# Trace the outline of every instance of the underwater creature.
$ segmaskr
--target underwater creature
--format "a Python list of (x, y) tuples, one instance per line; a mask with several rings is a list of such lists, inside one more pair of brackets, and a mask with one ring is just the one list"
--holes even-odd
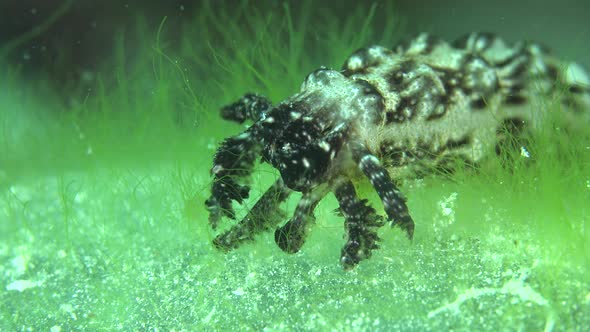
[[(529, 42), (508, 43), (489, 33), (471, 33), (451, 43), (423, 34), (392, 49), (376, 46), (360, 49), (348, 57), (340, 71), (323, 67), (309, 74), (305, 79), (298, 93), (274, 106), (266, 97), (251, 93), (221, 109), (222, 118), (237, 122), (254, 121), (244, 132), (224, 140), (216, 152), (211, 172), (214, 177), (210, 198), (206, 200), (210, 224), (215, 230), (223, 216), (236, 219), (232, 201), (242, 204), (249, 195), (249, 186), (245, 183), (258, 159), (277, 168), (281, 175), (260, 198), (242, 220), (213, 240), (214, 245), (223, 250), (230, 250), (285, 221), (285, 214), (279, 206), (295, 191), (303, 193), (291, 218), (275, 230), (275, 243), (290, 254), (299, 251), (315, 219), (314, 208), (331, 191), (339, 202), (339, 211), (344, 218), (345, 240), (340, 262), (345, 269), (351, 269), (378, 248), (377, 229), (385, 224), (398, 225), (412, 238), (415, 226), (404, 197), (394, 182), (413, 174), (456, 165), (457, 161), (475, 165), (495, 151), (499, 153), (508, 135), (518, 135), (537, 123), (535, 116), (547, 110), (535, 100), (559, 100), (565, 113), (587, 112), (590, 105), (590, 78), (579, 65), (558, 60), (543, 47)], [(386, 216), (380, 216), (367, 200), (359, 198), (354, 185), (363, 178), (367, 178), (382, 202)]]

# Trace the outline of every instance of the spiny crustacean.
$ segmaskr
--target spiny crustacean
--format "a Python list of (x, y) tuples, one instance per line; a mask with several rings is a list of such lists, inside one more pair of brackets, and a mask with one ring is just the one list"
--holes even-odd
[[(579, 65), (560, 61), (539, 45), (527, 42), (507, 43), (492, 34), (472, 33), (451, 43), (423, 34), (409, 42), (389, 49), (375, 45), (355, 51), (345, 62), (340, 71), (322, 67), (306, 77), (298, 93), (274, 106), (266, 98), (256, 94), (247, 94), (238, 101), (221, 109), (222, 118), (240, 123), (249, 120), (254, 122), (244, 132), (224, 140), (215, 155), (211, 172), (214, 177), (210, 198), (206, 202), (211, 226), (214, 230), (223, 216), (235, 219), (232, 201), (242, 204), (249, 195), (249, 187), (244, 183), (258, 158), (279, 170), (280, 176), (240, 222), (214, 239), (214, 246), (224, 250), (233, 249), (263, 231), (270, 230), (283, 221), (284, 214), (279, 206), (294, 191), (303, 193), (292, 217), (275, 231), (275, 241), (282, 250), (293, 254), (300, 249), (313, 222), (315, 206), (330, 192), (336, 196), (345, 225), (346, 239), (341, 254), (341, 263), (346, 270), (352, 268), (377, 248), (377, 228), (384, 224), (399, 225), (411, 239), (414, 233), (414, 224), (403, 197), (393, 181), (404, 177), (408, 170), (443, 167), (450, 161), (459, 159), (469, 163), (478, 163), (489, 153), (499, 149), (506, 129), (515, 132), (536, 124), (535, 115), (543, 111), (543, 107), (534, 102), (537, 97), (559, 99), (565, 114), (588, 113), (590, 106), (590, 78)], [(369, 180), (382, 201), (386, 217), (379, 216), (366, 200), (358, 197), (354, 184), (364, 176)]]

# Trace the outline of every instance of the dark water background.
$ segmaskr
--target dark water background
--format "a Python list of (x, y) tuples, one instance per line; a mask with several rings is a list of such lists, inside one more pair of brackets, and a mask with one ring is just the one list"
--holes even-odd
[[(4, 52), (11, 64), (22, 66), (22, 70), (32, 78), (48, 74), (54, 81), (57, 89), (66, 82), (77, 81), (88, 78), (88, 74), (100, 69), (113, 53), (113, 42), (115, 34), (126, 30), (129, 55), (133, 56), (133, 40), (139, 37), (133, 35), (133, 27), (138, 16), (144, 17), (149, 25), (155, 30), (164, 16), (170, 17), (167, 28), (173, 32), (203, 7), (201, 1), (151, 1), (133, 0), (127, 1), (57, 0), (2, 0), (0, 4), (0, 55)], [(590, 65), (590, 48), (577, 45), (590, 42), (590, 27), (587, 23), (590, 12), (590, 0), (567, 0), (561, 1), (533, 0), (513, 1), (507, 0), (483, 1), (451, 0), (447, 1), (431, 0), (414, 1), (410, 0), (394, 1), (398, 16), (394, 18), (383, 12), (378, 12), (374, 24), (382, 27), (384, 20), (399, 19), (403, 34), (410, 36), (423, 31), (431, 32), (445, 39), (453, 39), (467, 32), (476, 31), (494, 32), (509, 40), (534, 40), (546, 44), (563, 57), (573, 59), (586, 65)], [(326, 8), (344, 22), (354, 6), (359, 4), (355, 1), (317, 1), (318, 8)], [(56, 11), (60, 11), (61, 15), (32, 36), (4, 50), (6, 45), (43, 23)], [(248, 6), (257, 7), (270, 14), (280, 12), (283, 1), (249, 1)], [(213, 1), (214, 6), (231, 14), (241, 1)], [(303, 1), (286, 1), (296, 16)], [(386, 1), (366, 1), (366, 8), (375, 3), (383, 5)], [(195, 31), (195, 37), (206, 37), (207, 31)]]

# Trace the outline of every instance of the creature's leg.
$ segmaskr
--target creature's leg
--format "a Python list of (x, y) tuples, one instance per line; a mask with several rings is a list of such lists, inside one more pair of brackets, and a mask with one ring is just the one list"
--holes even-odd
[[(215, 177), (212, 189), (212, 196), (205, 202), (210, 214), (209, 221), (213, 229), (216, 229), (218, 223), (224, 214), (234, 220), (235, 214), (231, 206), (232, 200), (242, 203), (243, 199), (248, 198), (249, 187), (238, 183), (239, 179), (249, 176), (252, 168), (262, 148), (262, 140), (258, 132), (258, 126), (253, 125), (246, 131), (233, 137), (226, 139), (218, 149), (214, 158), (214, 164), (211, 172)], [(238, 101), (221, 109), (221, 113), (223, 118), (241, 123), (248, 118), (254, 118), (272, 107), (270, 103), (266, 98), (252, 94), (247, 94)]]
[(236, 102), (221, 109), (221, 115), (224, 119), (241, 123), (247, 120), (257, 121), (260, 117), (262, 113), (266, 112), (272, 108), (272, 104), (266, 97), (255, 94), (249, 93)]
[(341, 263), (345, 270), (351, 269), (362, 260), (371, 257), (371, 250), (379, 248), (376, 243), (379, 239), (375, 229), (383, 225), (381, 217), (376, 214), (374, 209), (367, 204), (367, 200), (359, 200), (354, 187), (350, 180), (339, 185), (334, 192), (340, 206), (340, 210), (345, 218), (345, 226), (347, 237), (346, 243), (341, 253)]
[(322, 189), (304, 193), (296, 208), (292, 219), (283, 226), (275, 230), (275, 241), (282, 250), (289, 253), (297, 253), (303, 244), (309, 225), (315, 221), (315, 217), (313, 213), (315, 208), (321, 199), (325, 196), (325, 191)]
[(289, 195), (292, 191), (284, 185), (283, 181), (279, 178), (265, 193), (243, 219), (229, 230), (216, 237), (213, 242), (216, 247), (223, 250), (228, 250), (236, 248), (245, 241), (252, 240), (255, 235), (271, 228), (283, 220), (284, 215), (279, 208), (280, 203), (286, 200)]
[(261, 150), (260, 144), (256, 136), (252, 131), (249, 130), (243, 133), (225, 140), (216, 152), (214, 159), (214, 165), (210, 172), (215, 176), (211, 191), (213, 195), (205, 202), (210, 214), (209, 221), (213, 229), (216, 229), (218, 223), (223, 215), (235, 220), (235, 214), (231, 205), (232, 201), (234, 200), (241, 204), (243, 200), (248, 197), (250, 188), (248, 186), (239, 184), (237, 180), (249, 176), (252, 168)]
[(399, 190), (394, 184), (385, 168), (381, 166), (379, 159), (375, 156), (364, 146), (360, 144), (356, 144), (351, 146), (353, 157), (361, 171), (367, 176), (383, 202), (385, 210), (392, 226), (398, 224), (406, 231), (409, 238), (412, 239), (414, 230), (414, 223), (409, 213), (404, 199)]

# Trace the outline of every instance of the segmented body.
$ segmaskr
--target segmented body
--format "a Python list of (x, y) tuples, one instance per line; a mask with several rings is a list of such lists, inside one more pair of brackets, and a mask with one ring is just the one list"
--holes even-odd
[(523, 42), (509, 45), (493, 35), (473, 33), (450, 44), (423, 34), (410, 42), (390, 50), (379, 46), (361, 49), (349, 57), (340, 71), (321, 68), (308, 75), (298, 93), (274, 107), (263, 97), (249, 93), (239, 101), (222, 109), (222, 117), (239, 122), (249, 119), (255, 122), (246, 131), (225, 141), (216, 153), (212, 172), (215, 176), (211, 198), (206, 201), (214, 229), (223, 215), (233, 218), (232, 200), (242, 204), (250, 189), (242, 183), (259, 156), (280, 171), (281, 177), (260, 199), (244, 219), (214, 240), (216, 247), (233, 249), (259, 232), (270, 229), (282, 221), (283, 214), (278, 205), (294, 191), (301, 191), (303, 195), (291, 219), (274, 233), (276, 242), (286, 252), (295, 252), (299, 250), (314, 219), (313, 211), (318, 202), (329, 192), (335, 193), (345, 220), (346, 238), (341, 260), (344, 268), (351, 268), (377, 248), (376, 228), (385, 222), (366, 201), (358, 198), (353, 184), (366, 176), (381, 198), (390, 225), (399, 225), (412, 237), (415, 226), (403, 198), (393, 181), (420, 170), (445, 166), (458, 158), (469, 163), (477, 163), (500, 146), (506, 129), (516, 132), (535, 125), (537, 117), (544, 109), (541, 100), (556, 99), (563, 105), (564, 114), (588, 113), (590, 106), (590, 77), (577, 65), (560, 62), (539, 45)]

